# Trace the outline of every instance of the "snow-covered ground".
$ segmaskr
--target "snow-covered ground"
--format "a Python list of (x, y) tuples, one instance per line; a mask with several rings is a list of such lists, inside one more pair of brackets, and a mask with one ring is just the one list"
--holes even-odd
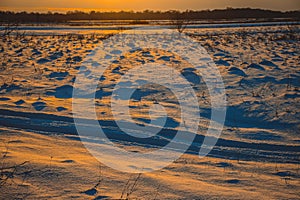
[[(0, 161), (1, 179), (6, 178), (0, 185), (0, 196), (7, 200), (13, 197), (36, 199), (72, 199), (135, 198), (144, 199), (299, 199), (300, 179), (299, 171), (300, 163), (300, 113), (299, 26), (267, 26), (220, 28), (222, 29), (192, 27), (184, 32), (206, 49), (215, 62), (223, 78), (228, 102), (226, 118), (223, 131), (216, 145), (207, 158), (200, 159), (197, 153), (210, 120), (210, 97), (203, 79), (197, 75), (190, 65), (177, 55), (163, 50), (142, 49), (134, 52), (130, 52), (109, 67), (100, 80), (95, 102), (99, 122), (118, 147), (131, 151), (143, 152), (158, 148), (173, 138), (178, 128), (180, 108), (172, 93), (165, 88), (154, 85), (145, 85), (132, 98), (130, 109), (134, 122), (146, 127), (150, 120), (149, 108), (158, 101), (168, 112), (167, 128), (151, 143), (133, 141), (126, 137), (116, 125), (110, 109), (110, 98), (116, 83), (127, 71), (137, 64), (155, 62), (176, 68), (192, 85), (199, 100), (201, 120), (196, 138), (187, 153), (174, 163), (163, 169), (155, 172), (135, 175), (118, 172), (101, 164), (89, 154), (79, 140), (72, 117), (72, 100), (73, 84), (78, 73), (90, 73), (89, 69), (80, 68), (82, 61), (106, 38), (111, 36), (107, 30), (86, 32), (82, 35), (72, 34), (61, 35), (45, 34), (32, 36), (16, 34), (0, 38), (0, 146), (2, 154)], [(8, 168), (19, 164), (24, 164), (18, 167)]]

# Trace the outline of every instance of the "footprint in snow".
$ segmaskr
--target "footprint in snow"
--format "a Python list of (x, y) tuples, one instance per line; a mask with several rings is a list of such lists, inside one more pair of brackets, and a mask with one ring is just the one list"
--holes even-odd
[(36, 102), (31, 105), (33, 106), (35, 110), (40, 111), (44, 109), (45, 107), (46, 109), (46, 103), (42, 102)]

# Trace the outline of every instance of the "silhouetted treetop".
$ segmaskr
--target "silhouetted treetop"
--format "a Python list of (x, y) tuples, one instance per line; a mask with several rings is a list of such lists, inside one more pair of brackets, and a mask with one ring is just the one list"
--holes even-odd
[(73, 20), (167, 20), (176, 18), (180, 17), (186, 19), (193, 20), (197, 20), (236, 19), (246, 18), (251, 19), (258, 19), (267, 18), (271, 19), (278, 18), (290, 18), (298, 21), (300, 18), (300, 11), (290, 11), (286, 12), (266, 10), (259, 9), (243, 8), (226, 8), (228, 9), (204, 10), (200, 11), (188, 10), (182, 12), (174, 10), (164, 11), (154, 11), (150, 10), (140, 11), (100, 12), (95, 11), (87, 12), (78, 11), (78, 10), (73, 11), (69, 11), (66, 13), (49, 12), (45, 13), (30, 12), (22, 12), (0, 11), (0, 21), (3, 22), (26, 23), (30, 22), (35, 23), (48, 23), (67, 22)]

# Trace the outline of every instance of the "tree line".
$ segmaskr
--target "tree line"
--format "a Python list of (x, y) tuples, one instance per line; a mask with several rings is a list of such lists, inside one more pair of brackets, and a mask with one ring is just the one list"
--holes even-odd
[(205, 20), (212, 19), (210, 20), (225, 19), (261, 19), (288, 18), (299, 21), (300, 17), (300, 11), (289, 11), (285, 12), (268, 10), (259, 9), (243, 8), (226, 8), (228, 9), (205, 10), (197, 11), (193, 10), (179, 11), (174, 10), (164, 11), (154, 11), (150, 10), (140, 11), (130, 11), (108, 12), (95, 12), (97, 11), (86, 12), (75, 10), (77, 11), (69, 11), (65, 13), (50, 12), (46, 13), (30, 12), (20, 12), (4, 11), (0, 11), (0, 22), (28, 23), (30, 22), (35, 23), (58, 23), (67, 22), (73, 20), (169, 20), (176, 19), (199, 20)]

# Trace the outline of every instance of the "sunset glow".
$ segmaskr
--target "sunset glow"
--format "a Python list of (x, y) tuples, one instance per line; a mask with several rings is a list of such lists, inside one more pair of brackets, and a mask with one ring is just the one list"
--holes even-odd
[(181, 10), (191, 9), (196, 10), (225, 8), (228, 7), (247, 7), (268, 9), (275, 10), (300, 10), (300, 5), (298, 0), (288, 0), (284, 1), (278, 0), (263, 0), (265, 1), (257, 0), (216, 0), (212, 1), (200, 0), (190, 0), (186, 1), (182, 0), (154, 0), (150, 1), (128, 0), (88, 0), (84, 1), (76, 0), (61, 0), (43, 1), (29, 0), (25, 1), (13, 0), (2, 0), (0, 3), (0, 10), (27, 11), (37, 11), (41, 12), (46, 11), (51, 11), (64, 12), (68, 10), (79, 10), (88, 11), (95, 10), (99, 11), (134, 10), (144, 10), (148, 9), (153, 10), (168, 10), (172, 9)]

